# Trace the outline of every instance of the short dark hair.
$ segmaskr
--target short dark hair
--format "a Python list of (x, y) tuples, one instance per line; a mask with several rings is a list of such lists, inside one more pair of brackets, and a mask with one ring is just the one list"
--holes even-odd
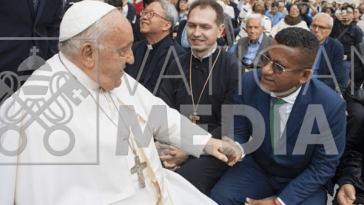
[(284, 29), (283, 29), (277, 33), (274, 39), (276, 40), (278, 44), (281, 44), (287, 46), (291, 48), (296, 48), (299, 50), (300, 62), (305, 63), (307, 67), (311, 68), (315, 60), (318, 51), (319, 45), (319, 43), (317, 37), (311, 32), (305, 29), (300, 28), (296, 27), (292, 27)]
[(223, 24), (224, 17), (224, 13), (223, 9), (219, 3), (218, 3), (214, 0), (198, 0), (194, 2), (190, 6), (187, 18), (189, 19), (189, 18), (191, 11), (197, 7), (199, 7), (202, 9), (203, 9), (209, 6), (210, 7), (214, 9), (216, 13), (216, 23), (219, 27), (222, 23)]
[(142, 0), (143, 7), (144, 9), (150, 4), (154, 2), (154, 0)]
[(271, 4), (271, 8), (275, 7), (279, 7), (279, 6), (278, 2), (274, 2)]
[[(264, 11), (262, 12), (263, 16), (264, 14), (267, 9), (266, 3), (263, 4), (264, 8)], [(253, 8), (252, 6), (252, 11), (255, 12), (255, 8), (257, 4), (258, 3), (254, 3)]]
[(342, 10), (348, 10), (346, 9), (351, 8), (354, 13), (354, 7), (352, 5), (348, 5), (344, 7), (342, 7)]
[(329, 9), (333, 15), (335, 12), (335, 10), (331, 7), (326, 7), (324, 11), (327, 11), (325, 10)]
[(122, 0), (109, 0), (108, 3), (109, 4), (115, 7), (123, 7), (123, 3)]

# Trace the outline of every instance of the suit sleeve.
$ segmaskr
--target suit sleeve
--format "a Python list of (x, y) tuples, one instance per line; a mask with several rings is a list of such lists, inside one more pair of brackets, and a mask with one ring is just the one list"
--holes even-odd
[(289, 183), (282, 191), (278, 196), (285, 204), (298, 204), (306, 199), (316, 192), (322, 186), (335, 175), (335, 170), (339, 163), (339, 160), (342, 155), (344, 151), (345, 145), (345, 137), (346, 119), (345, 112), (346, 106), (345, 102), (340, 102), (330, 111), (327, 118), (336, 147), (337, 147), (338, 153), (337, 155), (327, 155), (323, 145), (315, 145), (314, 155), (309, 166), (298, 176)]
[[(47, 32), (47, 36), (50, 37), (59, 37), (59, 33), (60, 25), (63, 15), (63, 1), (61, 0), (59, 0), (53, 3), (57, 3), (55, 12), (52, 18), (52, 20), (50, 24), (46, 26)], [(54, 54), (58, 53), (57, 41), (51, 40), (50, 42), (49, 40), (48, 57), (49, 58), (51, 58)]]
[[(241, 94), (243, 95), (239, 95), (239, 89), (237, 89), (234, 100), (234, 105), (238, 105), (234, 106), (233, 110), (234, 118), (234, 129), (231, 129), (230, 134), (229, 132), (229, 137), (233, 138), (234, 140), (240, 144), (244, 144), (248, 141), (251, 134), (249, 131), (248, 126), (249, 126), (249, 122), (248, 118), (240, 114), (242, 110), (236, 106), (242, 105), (244, 104), (243, 93)], [(248, 75), (243, 75), (242, 78), (242, 87), (244, 88), (246, 84), (246, 76)], [(242, 92), (244, 92), (244, 89), (242, 89)]]

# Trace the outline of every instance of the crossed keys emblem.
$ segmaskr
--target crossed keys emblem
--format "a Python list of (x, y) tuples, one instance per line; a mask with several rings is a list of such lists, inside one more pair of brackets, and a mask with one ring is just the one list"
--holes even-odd
[[(13, 151), (6, 150), (0, 142), (0, 152), (8, 156), (14, 156), (19, 154), (25, 149), (27, 142), (27, 137), (25, 131), (28, 127), (34, 123), (38, 123), (45, 131), (44, 138), (44, 145), (47, 151), (55, 156), (62, 156), (68, 154), (73, 148), (75, 144), (75, 136), (71, 129), (66, 126), (73, 116), (72, 103), (77, 106), (90, 94), (69, 72), (55, 72), (52, 76), (46, 73), (53, 70), (47, 63), (34, 73), (20, 89), (8, 99), (11, 102), (5, 104), (10, 105), (2, 109), (3, 115), (0, 119), (0, 140), (6, 131), (13, 131), (18, 132), (22, 139), (21, 144), (17, 150)], [(58, 151), (51, 148), (48, 141), (51, 134), (56, 131), (62, 131), (68, 134), (70, 142), (66, 149)]]

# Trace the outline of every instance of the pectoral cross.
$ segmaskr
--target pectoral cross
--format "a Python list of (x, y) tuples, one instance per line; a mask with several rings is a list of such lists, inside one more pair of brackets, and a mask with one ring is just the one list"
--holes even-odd
[(200, 115), (199, 117), (195, 111), (193, 114), (194, 115), (190, 115), (190, 119), (191, 119), (193, 124), (196, 124), (196, 121), (199, 120), (200, 120)]
[(140, 156), (135, 156), (135, 166), (131, 168), (131, 174), (137, 173), (138, 177), (138, 181), (140, 186), (142, 187), (140, 188), (145, 188), (145, 181), (143, 173), (143, 168), (144, 170), (147, 166), (147, 163), (145, 162), (141, 163), (139, 157)]

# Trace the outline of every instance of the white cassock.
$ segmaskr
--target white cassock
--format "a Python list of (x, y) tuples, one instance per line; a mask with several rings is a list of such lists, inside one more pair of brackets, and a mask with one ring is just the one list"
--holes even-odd
[[(135, 92), (131, 91), (137, 82), (125, 73), (122, 79), (122, 85), (109, 93), (104, 91), (78, 68), (60, 53), (47, 61), (46, 65), (34, 72), (32, 76), (17, 93), (7, 100), (0, 109), (0, 205), (7, 205), (45, 205), (108, 205), (131, 204), (135, 205), (154, 204), (196, 204), (200, 205), (215, 204), (212, 200), (205, 196), (178, 174), (162, 168), (152, 135), (157, 139), (181, 148), (197, 157), (203, 152), (203, 147), (211, 136), (200, 130), (205, 135), (193, 136), (184, 131), (200, 129), (188, 123), (182, 124), (188, 119), (181, 116), (176, 110), (167, 108), (165, 114), (150, 116), (154, 105), (166, 105), (163, 101), (153, 95), (142, 86), (138, 85)], [(136, 165), (135, 156), (140, 157), (140, 162), (147, 162), (147, 167), (142, 170), (145, 181), (145, 189), (139, 183), (137, 173), (132, 174), (131, 169)], [(126, 125), (132, 123), (135, 118), (142, 131), (151, 130), (151, 135), (133, 138), (135, 132), (130, 132)], [(134, 109), (128, 109), (119, 105), (132, 105)], [(119, 115), (119, 109), (125, 110)], [(132, 151), (136, 149), (136, 156)]]

